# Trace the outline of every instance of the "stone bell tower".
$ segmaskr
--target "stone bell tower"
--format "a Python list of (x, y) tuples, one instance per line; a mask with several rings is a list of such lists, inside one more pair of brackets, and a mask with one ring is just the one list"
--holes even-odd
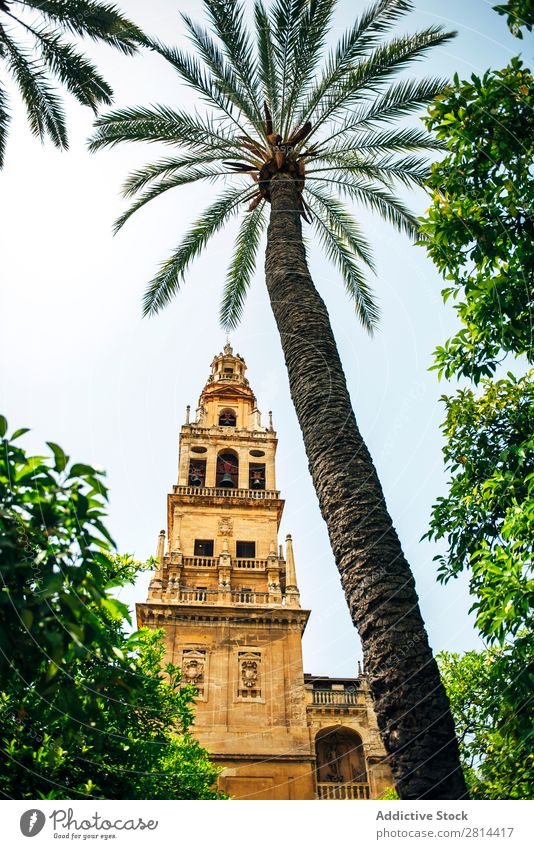
[(270, 416), (268, 426), (263, 426), (253, 393), (245, 376), (245, 361), (227, 345), (211, 364), (211, 373), (201, 395), (194, 423), (187, 420), (181, 430), (178, 483), (168, 497), (167, 548), (161, 531), (158, 552), (159, 566), (150, 584), (147, 603), (138, 606), (138, 624), (164, 628), (168, 658), (182, 668), (183, 680), (197, 686), (195, 735), (224, 769), (222, 785), (232, 796), (258, 798), (314, 798), (313, 769), (306, 718), (301, 638), (309, 613), (301, 609), (291, 539), (287, 536), (285, 556), (277, 537), (284, 503), (276, 489), (275, 460), (277, 441)]
[(167, 500), (167, 533), (160, 531), (157, 553), (158, 566), (150, 583), (147, 603), (137, 605), (138, 625), (164, 629), (167, 660), (182, 668), (182, 680), (196, 687), (194, 734), (222, 769), (220, 787), (236, 799), (374, 798), (390, 778), (389, 768), (381, 766), (384, 756), (364, 676), (351, 679), (314, 678), (303, 674), (301, 640), (310, 612), (301, 609), (291, 536), (286, 536), (285, 553), (277, 538), (284, 504), (276, 487), (275, 459), (277, 442), (270, 413), (268, 426), (264, 426), (247, 378), (245, 361), (228, 345), (214, 359), (193, 422), (188, 410), (180, 436), (178, 480)]

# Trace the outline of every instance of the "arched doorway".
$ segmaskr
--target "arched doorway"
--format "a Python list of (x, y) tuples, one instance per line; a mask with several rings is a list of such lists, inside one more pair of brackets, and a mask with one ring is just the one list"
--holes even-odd
[[(368, 789), (360, 787), (368, 783), (366, 766), (362, 740), (359, 734), (350, 728), (338, 726), (319, 730), (316, 739), (316, 770), (318, 787), (324, 789), (319, 794), (319, 798), (369, 798)], [(358, 790), (348, 795), (344, 792), (340, 797), (334, 788), (339, 785), (359, 785)]]

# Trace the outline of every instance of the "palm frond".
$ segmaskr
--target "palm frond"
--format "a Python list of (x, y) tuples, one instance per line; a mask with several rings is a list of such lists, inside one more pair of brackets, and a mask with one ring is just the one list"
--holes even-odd
[(36, 63), (24, 47), (12, 40), (4, 28), (0, 26), (0, 36), (4, 50), (6, 65), (14, 78), (26, 107), (30, 128), (33, 134), (41, 140), (47, 135), (57, 147), (64, 148), (68, 147), (64, 113), (58, 96), (46, 75), (43, 68)]
[(222, 161), (223, 153), (187, 155), (175, 157), (167, 157), (145, 165), (129, 174), (122, 185), (122, 196), (131, 197), (144, 189), (146, 185), (159, 178), (176, 174), (181, 170)]
[(55, 33), (36, 28), (30, 29), (36, 39), (44, 62), (55, 76), (82, 105), (88, 106), (96, 112), (98, 105), (103, 103), (109, 105), (112, 101), (112, 89), (99, 73), (96, 66), (69, 44), (65, 42)]
[(228, 330), (236, 328), (240, 321), (245, 299), (255, 267), (257, 253), (262, 233), (265, 228), (266, 217), (265, 212), (265, 205), (263, 202), (250, 213), (245, 215), (242, 221), (236, 240), (234, 252), (227, 274), (220, 310), (220, 321), (223, 327)]
[(8, 98), (6, 93), (2, 86), (0, 86), (0, 169), (4, 163), (5, 152), (10, 115), (8, 107)]
[(278, 88), (280, 92), (280, 130), (286, 117), (286, 105), (291, 66), (297, 41), (298, 31), (298, 24), (305, 10), (309, 0), (274, 0), (270, 10), (270, 18), (277, 69), (278, 83)]
[(235, 137), (225, 131), (225, 128), (208, 117), (192, 116), (185, 112), (180, 112), (164, 106), (158, 105), (149, 108), (133, 107), (113, 111), (104, 116), (99, 116), (95, 122), (96, 131), (89, 143), (90, 150), (94, 151), (106, 147), (112, 147), (125, 141), (162, 142), (213, 155), (218, 151), (227, 155), (233, 150), (236, 154), (241, 154), (241, 146)]
[(379, 38), (387, 28), (413, 8), (413, 3), (408, 0), (377, 0), (360, 17), (349, 30), (345, 32), (334, 50), (328, 58), (324, 70), (310, 92), (302, 91), (300, 112), (296, 120), (299, 124), (311, 119), (315, 110), (332, 89), (353, 69), (355, 61), (368, 54), (370, 50), (377, 46)]
[(368, 158), (354, 156), (340, 157), (335, 156), (331, 157), (332, 166), (324, 168), (314, 168), (308, 172), (310, 176), (314, 174), (335, 175), (342, 173), (349, 174), (359, 178), (363, 177), (377, 180), (389, 187), (396, 182), (402, 184), (409, 188), (416, 186), (423, 186), (430, 174), (430, 165), (428, 159), (415, 156), (397, 158), (390, 156)]
[(375, 268), (371, 246), (353, 217), (341, 201), (331, 193), (327, 193), (324, 188), (315, 183), (313, 187), (306, 187), (306, 191), (320, 204), (323, 214), (329, 225), (340, 233), (355, 256), (374, 272)]
[(336, 145), (331, 146), (317, 159), (331, 161), (337, 161), (339, 157), (344, 157), (356, 153), (374, 153), (425, 150), (439, 150), (443, 149), (443, 143), (437, 140), (435, 136), (418, 127), (397, 128), (380, 131), (370, 131), (354, 132), (349, 141)]
[(446, 84), (445, 80), (438, 78), (428, 78), (421, 80), (414, 80), (404, 81), (391, 85), (387, 90), (370, 102), (366, 102), (360, 106), (353, 106), (347, 118), (338, 126), (326, 135), (321, 141), (322, 146), (328, 145), (335, 139), (347, 139), (352, 142), (352, 134), (367, 129), (375, 129), (377, 125), (388, 124), (400, 117), (412, 113), (428, 103), (441, 93)]
[(146, 190), (114, 223), (114, 233), (116, 234), (133, 214), (151, 200), (157, 197), (171, 189), (203, 180), (214, 180), (221, 176), (225, 176), (227, 172), (203, 167), (205, 168), (191, 168), (181, 173), (168, 176), (163, 178)]
[(396, 38), (376, 48), (369, 57), (360, 62), (337, 84), (331, 87), (323, 97), (322, 105), (314, 116), (314, 131), (323, 126), (327, 120), (331, 120), (351, 107), (355, 101), (371, 93), (377, 95), (392, 76), (414, 61), (422, 57), (430, 48), (445, 43), (454, 37), (454, 33), (446, 32), (439, 26), (431, 26), (426, 29), (412, 35)]
[(83, 37), (87, 36), (93, 40), (105, 43), (127, 54), (131, 54), (135, 52), (140, 44), (145, 44), (147, 40), (141, 30), (121, 13), (117, 6), (88, 0), (24, 0), (24, 5), (33, 8), (40, 13), (47, 19), (60, 25), (62, 29)]
[[(290, 58), (289, 81), (285, 102), (285, 122), (280, 132), (283, 138), (288, 138), (294, 118), (295, 105), (316, 71), (318, 60), (321, 54), (328, 31), (332, 14), (337, 0), (316, 0), (307, 5), (304, 9), (299, 20), (295, 42)], [(296, 122), (292, 130), (299, 129)]]
[(261, 117), (257, 114), (241, 84), (206, 31), (197, 26), (186, 16), (181, 16), (188, 28), (192, 39), (206, 66), (207, 70), (192, 56), (186, 54), (175, 48), (170, 48), (157, 41), (152, 42), (153, 48), (175, 68), (186, 83), (199, 93), (208, 104), (224, 113), (236, 126), (243, 135), (247, 132), (246, 120), (261, 133), (262, 129)]
[(308, 188), (306, 193), (309, 208), (312, 214), (315, 228), (327, 257), (340, 270), (347, 292), (354, 303), (357, 314), (364, 328), (372, 335), (378, 325), (379, 311), (371, 290), (362, 271), (354, 260), (355, 255), (360, 257), (369, 267), (374, 267), (364, 239), (365, 247), (362, 251), (362, 237), (352, 217), (338, 199), (316, 188), (312, 189)]
[(335, 178), (319, 178), (311, 175), (306, 185), (308, 191), (312, 186), (315, 191), (317, 183), (324, 183), (330, 186), (337, 186), (343, 194), (381, 216), (385, 220), (391, 224), (398, 230), (414, 240), (418, 238), (419, 228), (418, 220), (402, 201), (400, 198), (380, 186), (361, 180), (356, 181), (352, 175), (346, 177), (341, 173)]
[(150, 282), (144, 297), (143, 315), (155, 314), (170, 302), (178, 290), (186, 270), (193, 259), (202, 251), (210, 237), (214, 235), (237, 210), (239, 204), (247, 200), (251, 190), (240, 188), (230, 188), (217, 198), (215, 202), (198, 218), (169, 259), (162, 264), (158, 272)]
[(269, 107), (276, 126), (280, 125), (279, 107), (280, 103), (274, 46), (270, 21), (261, 0), (255, 0), (255, 6), (254, 11), (257, 36), (257, 65), (259, 82), (262, 87), (263, 96)]
[(247, 94), (256, 115), (257, 120), (261, 123), (261, 104), (258, 99), (257, 70), (253, 46), (244, 23), (243, 4), (234, 0), (203, 0), (203, 4), (213, 25), (215, 32), (223, 44), (224, 51), (230, 62), (233, 70)]

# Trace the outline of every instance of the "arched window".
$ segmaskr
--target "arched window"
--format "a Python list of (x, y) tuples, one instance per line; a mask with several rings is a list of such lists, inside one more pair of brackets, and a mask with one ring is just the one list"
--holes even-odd
[(239, 462), (236, 454), (226, 451), (218, 455), (216, 469), (216, 487), (238, 488), (238, 484)]
[(320, 729), (316, 737), (316, 759), (317, 779), (318, 783), (367, 783), (367, 775), (362, 740), (359, 734), (351, 729), (344, 727)]
[(236, 414), (234, 410), (230, 409), (225, 409), (220, 412), (219, 417), (219, 425), (226, 427), (236, 427)]
[(197, 487), (205, 487), (206, 460), (190, 459), (188, 482), (189, 485)]
[(265, 490), (265, 464), (251, 463), (249, 465), (249, 489), (256, 489)]

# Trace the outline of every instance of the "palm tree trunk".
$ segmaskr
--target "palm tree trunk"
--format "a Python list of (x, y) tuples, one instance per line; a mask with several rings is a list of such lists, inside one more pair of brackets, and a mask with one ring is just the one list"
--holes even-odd
[(266, 279), (270, 300), (280, 336), (289, 378), (290, 391), (303, 435), (311, 473), (354, 624), (359, 632), (378, 723), (401, 799), (456, 799), (467, 797), (450, 708), (429, 643), (419, 608), (413, 577), (390, 517), (375, 467), (358, 428), (325, 304), (314, 286), (307, 264), (294, 183), (289, 174), (279, 173), (271, 181), (271, 211), (266, 254)]

